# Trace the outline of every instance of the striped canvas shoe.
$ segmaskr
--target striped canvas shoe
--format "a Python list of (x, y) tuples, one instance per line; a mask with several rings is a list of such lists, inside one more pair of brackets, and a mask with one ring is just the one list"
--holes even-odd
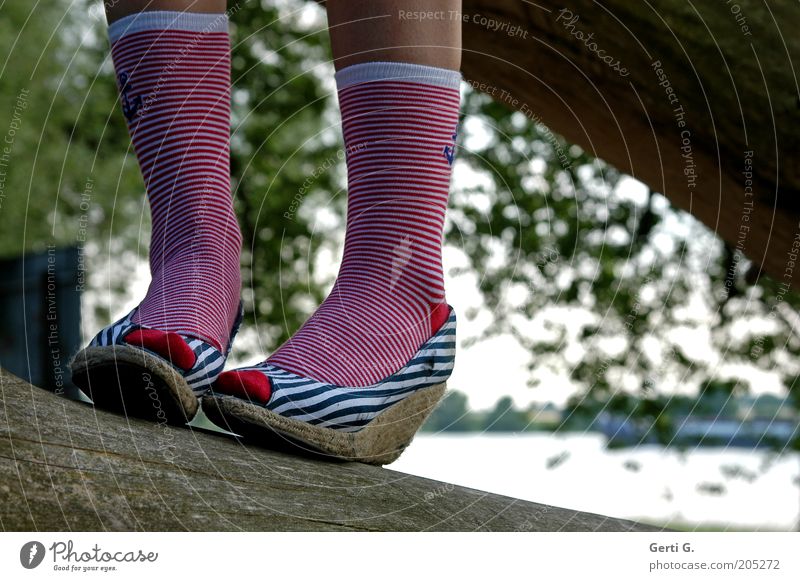
[(85, 349), (77, 353), (70, 364), (73, 382), (84, 391), (97, 407), (131, 416), (182, 426), (195, 416), (199, 408), (199, 399), (222, 372), (233, 341), (241, 323), (243, 313), (241, 303), (225, 353), (197, 338), (148, 328), (131, 322), (137, 309), (99, 332)]
[[(445, 384), (454, 367), (456, 318), (451, 307), (448, 318), (436, 333), (422, 346), (405, 366), (379, 383), (364, 387), (346, 387), (334, 385), (299, 376), (271, 364), (266, 363), (225, 373), (202, 400), (203, 410), (213, 422), (251, 441), (284, 447), (288, 445), (326, 456), (378, 465), (388, 464), (398, 458), (445, 392)], [(247, 392), (237, 377), (241, 374), (259, 374), (262, 379), (257, 382), (249, 381), (250, 388)], [(260, 384), (260, 389), (252, 389), (254, 383)]]

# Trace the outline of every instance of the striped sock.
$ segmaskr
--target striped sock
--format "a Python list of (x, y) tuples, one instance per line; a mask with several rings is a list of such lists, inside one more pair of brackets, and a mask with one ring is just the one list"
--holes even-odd
[(152, 218), (150, 253), (151, 282), (147, 294), (134, 315), (133, 322), (159, 330), (202, 339), (224, 353), (237, 312), (241, 287), (239, 267), (241, 236), (232, 205), (229, 163), (230, 101), (230, 46), (227, 15), (153, 11), (131, 15), (114, 22), (109, 28), (113, 60), (118, 81), (122, 106), (146, 187)]
[(406, 365), (423, 343), (447, 320), (442, 263), (442, 237), (460, 103), (460, 72), (406, 63), (375, 62), (349, 66), (336, 74), (347, 156), (348, 180), (347, 226), (343, 259), (333, 291), (316, 312), (296, 334), (266, 361), (270, 364), (315, 380), (345, 386), (365, 386), (377, 383)]

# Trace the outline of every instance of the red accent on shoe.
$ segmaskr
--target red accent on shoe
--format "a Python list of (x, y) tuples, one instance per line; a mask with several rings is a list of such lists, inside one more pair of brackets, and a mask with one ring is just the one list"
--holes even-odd
[(441, 328), (448, 319), (450, 314), (450, 306), (446, 303), (440, 303), (434, 307), (431, 313), (431, 333), (434, 334)]
[(252, 370), (247, 370), (243, 371), (232, 371), (224, 372), (218, 377), (213, 389), (216, 392), (234, 396), (244, 399), (247, 399), (264, 405), (269, 401), (272, 391), (272, 387), (269, 378), (260, 372)]
[(124, 337), (123, 341), (129, 344), (145, 348), (158, 354), (186, 372), (195, 365), (196, 355), (183, 338), (179, 334), (152, 329), (138, 329), (131, 332)]

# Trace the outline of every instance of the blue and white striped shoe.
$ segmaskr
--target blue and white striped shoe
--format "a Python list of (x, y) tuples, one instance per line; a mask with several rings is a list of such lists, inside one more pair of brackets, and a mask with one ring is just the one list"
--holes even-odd
[(84, 391), (97, 407), (158, 422), (183, 425), (195, 416), (199, 407), (199, 399), (210, 387), (223, 370), (226, 359), (241, 322), (243, 311), (240, 303), (238, 314), (232, 329), (226, 352), (222, 352), (198, 338), (151, 329), (131, 322), (136, 309), (99, 332), (85, 349), (77, 353), (70, 364), (73, 382)]
[[(203, 409), (210, 419), (222, 427), (257, 443), (289, 444), (337, 458), (381, 465), (390, 463), (398, 457), (411, 441), (414, 435), (445, 392), (445, 384), (454, 367), (456, 318), (451, 307), (448, 318), (436, 333), (424, 344), (404, 367), (377, 384), (363, 387), (343, 387), (302, 377), (266, 363), (225, 373), (202, 400)], [(259, 374), (259, 382), (250, 375), (247, 390), (238, 375), (245, 374)]]

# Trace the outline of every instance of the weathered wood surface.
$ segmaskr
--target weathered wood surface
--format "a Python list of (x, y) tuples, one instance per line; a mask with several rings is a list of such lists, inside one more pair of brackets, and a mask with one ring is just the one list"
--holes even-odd
[[(678, 207), (688, 211), (779, 280), (798, 287), (800, 276), (787, 261), (800, 221), (800, 104), (797, 68), (800, 61), (800, 3), (751, 0), (696, 2), (669, 0), (632, 1), (628, 0), (566, 0), (562, 2), (515, 0), (464, 0), (464, 49), (462, 70), (468, 80), (511, 108), (522, 109), (530, 117), (667, 196)], [(746, 191), (746, 169), (752, 169), (752, 195)]]
[(356, 463), (337, 463), (294, 456), (251, 446), (247, 448), (233, 438), (128, 419), (50, 394), (0, 370), (0, 529), (7, 531), (33, 530), (196, 531), (218, 530), (391, 531), (607, 531), (654, 530), (632, 522), (512, 499)]

